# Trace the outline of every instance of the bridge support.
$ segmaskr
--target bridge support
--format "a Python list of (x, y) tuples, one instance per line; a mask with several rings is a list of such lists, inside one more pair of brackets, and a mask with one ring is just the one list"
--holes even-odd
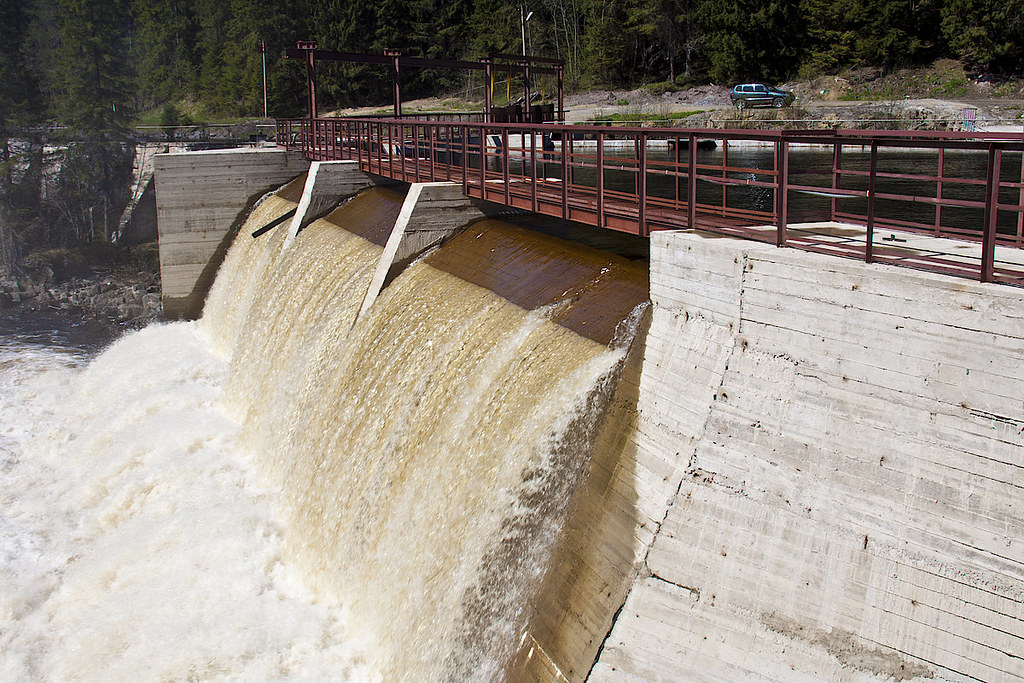
[(388, 280), (392, 276), (429, 248), (438, 244), (475, 220), (492, 215), (505, 208), (465, 198), (461, 184), (442, 182), (411, 184), (402, 208), (369, 286), (357, 319), (366, 313)]
[(339, 201), (355, 195), (363, 189), (377, 184), (370, 175), (360, 171), (358, 161), (325, 161), (311, 163), (296, 212), (291, 221), (284, 246), (286, 248), (291, 245), (299, 231), (309, 223)]
[(165, 317), (172, 319), (195, 318), (200, 314), (210, 286), (229, 246), (252, 205), (264, 194), (303, 173), (310, 163), (299, 152), (276, 148), (251, 148), (227, 150), (158, 154), (154, 161), (162, 297)]
[[(539, 626), (532, 633), (564, 671), (581, 670), (570, 655), (600, 653), (588, 680), (654, 679), (841, 678), (855, 668), (873, 680), (934, 676), (938, 680), (1002, 680), (1020, 674), (1018, 651), (996, 643), (1024, 643), (1024, 622), (1004, 619), (1019, 609), (1024, 561), (1017, 532), (1024, 523), (1018, 503), (1024, 423), (1021, 418), (1024, 354), (1018, 341), (1024, 303), (1021, 290), (753, 243), (680, 232), (658, 232), (651, 235), (651, 321), (638, 380), (628, 412), (621, 458), (610, 468), (595, 468), (594, 498), (579, 505), (567, 538), (597, 538), (555, 561), (575, 583), (552, 594), (582, 596), (548, 637)], [(616, 615), (610, 633), (602, 623), (572, 632), (600, 610)]]

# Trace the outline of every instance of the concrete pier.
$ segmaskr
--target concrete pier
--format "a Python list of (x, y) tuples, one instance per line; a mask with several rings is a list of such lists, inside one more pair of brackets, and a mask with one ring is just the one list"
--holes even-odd
[(160, 262), (164, 316), (170, 318), (192, 318), (200, 315), (205, 297), (226, 251), (249, 209), (262, 195), (305, 172), (309, 164), (299, 152), (273, 148), (250, 148), (199, 152), (160, 154), (154, 159)]
[(286, 247), (292, 243), (300, 230), (307, 224), (343, 199), (353, 196), (363, 189), (377, 184), (371, 175), (361, 172), (357, 161), (342, 161), (316, 162), (310, 164), (295, 214), (290, 222), (285, 242)]
[(638, 359), (627, 369), (611, 419), (618, 459), (595, 458), (588, 487), (556, 561), (547, 610), (531, 633), (567, 679), (599, 681), (710, 680), (1018, 680), (1023, 677), (1024, 519), (1019, 503), (1024, 471), (1024, 346), (1021, 342), (1024, 291), (733, 240), (682, 233), (657, 233), (651, 237), (651, 323)]
[(360, 317), (368, 310), (388, 279), (429, 248), (438, 244), (471, 222), (495, 213), (497, 207), (465, 198), (460, 184), (442, 182), (411, 184), (401, 211), (379, 262), (359, 313)]

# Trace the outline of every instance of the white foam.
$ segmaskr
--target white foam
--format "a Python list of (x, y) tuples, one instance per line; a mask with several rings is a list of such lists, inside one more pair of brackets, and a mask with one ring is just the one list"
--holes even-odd
[(157, 325), (123, 338), (85, 368), (77, 357), (56, 351), (0, 347), (0, 680), (279, 680), (374, 680), (361, 644), (348, 635), (344, 610), (319, 603), (283, 565), (280, 553), (281, 528), (270, 493), (261, 487), (245, 455), (234, 446), (238, 428), (217, 405), (228, 364), (212, 352), (193, 324)]

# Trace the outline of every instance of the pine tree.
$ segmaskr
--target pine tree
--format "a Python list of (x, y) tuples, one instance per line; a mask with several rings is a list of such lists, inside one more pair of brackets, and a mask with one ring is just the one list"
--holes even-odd
[(0, 30), (2, 34), (0, 41), (0, 162), (7, 161), (9, 153), (7, 142), (8, 135), (16, 129), (33, 122), (40, 115), (43, 108), (38, 76), (31, 68), (26, 54), (26, 41), (30, 18), (23, 0), (0, 0)]

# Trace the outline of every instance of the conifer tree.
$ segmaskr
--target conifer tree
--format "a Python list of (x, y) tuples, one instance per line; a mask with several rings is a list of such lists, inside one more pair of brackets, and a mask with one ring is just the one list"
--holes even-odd
[(109, 137), (123, 133), (131, 120), (131, 66), (128, 53), (128, 8), (126, 0), (58, 0), (60, 28), (60, 39), (57, 80), (62, 96), (56, 107), (62, 121), (77, 133), (92, 136)]

